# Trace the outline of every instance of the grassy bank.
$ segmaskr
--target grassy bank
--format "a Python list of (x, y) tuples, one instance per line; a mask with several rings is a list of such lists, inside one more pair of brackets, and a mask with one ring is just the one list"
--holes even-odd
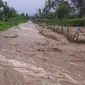
[(11, 27), (14, 26), (18, 25), (19, 23), (23, 23), (27, 21), (27, 20), (23, 18), (24, 19), (17, 18), (13, 18), (7, 21), (0, 21), (0, 31), (6, 30)]
[(52, 19), (50, 20), (46, 19), (48, 20), (42, 19), (44, 20), (38, 20), (41, 22), (46, 22), (48, 24), (58, 25), (63, 26), (68, 26), (66, 25), (73, 26), (85, 26), (85, 18), (78, 18), (74, 19)]
[(55, 24), (63, 26), (69, 25), (70, 26), (85, 26), (85, 18), (78, 18), (80, 19), (76, 18), (78, 19), (66, 19), (58, 20), (60, 19), (56, 20), (52, 20), (52, 24)]

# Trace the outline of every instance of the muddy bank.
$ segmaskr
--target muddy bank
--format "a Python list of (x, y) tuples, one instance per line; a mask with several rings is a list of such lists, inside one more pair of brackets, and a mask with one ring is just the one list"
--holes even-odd
[(65, 43), (71, 43), (66, 39), (64, 39), (66, 38), (62, 35), (54, 32), (50, 29), (43, 28), (39, 27), (42, 29), (39, 29), (40, 34), (50, 39), (53, 39), (60, 42)]

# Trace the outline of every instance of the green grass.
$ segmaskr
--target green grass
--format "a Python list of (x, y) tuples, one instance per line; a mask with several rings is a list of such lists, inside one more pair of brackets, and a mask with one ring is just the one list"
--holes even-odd
[(46, 22), (48, 24), (52, 23), (50, 24), (54, 25), (67, 26), (67, 25), (72, 26), (85, 26), (85, 18), (77, 18), (73, 19), (50, 19), (52, 20), (48, 19), (46, 20), (44, 19), (40, 21), (42, 22)]
[(66, 25), (73, 26), (85, 26), (85, 18), (80, 18), (76, 19), (65, 19), (59, 20), (61, 19), (53, 20), (52, 19), (52, 24), (55, 24), (63, 26), (68, 26)]
[(7, 21), (0, 21), (0, 31), (2, 31), (6, 30), (11, 27), (14, 26), (18, 25), (19, 23), (23, 23), (27, 21), (24, 19), (14, 18), (12, 19), (11, 19)]

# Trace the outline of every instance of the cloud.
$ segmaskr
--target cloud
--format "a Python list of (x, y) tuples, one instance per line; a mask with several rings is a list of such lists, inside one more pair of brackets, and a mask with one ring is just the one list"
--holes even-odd
[(17, 11), (19, 13), (24, 13), (22, 12), (27, 13), (30, 15), (33, 15), (36, 11), (38, 8), (43, 8), (45, 3), (45, 0), (4, 0), (2, 1), (7, 1), (9, 5), (9, 6), (14, 7)]

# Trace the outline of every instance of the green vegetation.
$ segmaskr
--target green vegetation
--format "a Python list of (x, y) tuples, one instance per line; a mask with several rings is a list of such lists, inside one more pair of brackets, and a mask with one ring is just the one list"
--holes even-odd
[(25, 13), (19, 14), (18, 14), (14, 8), (10, 7), (9, 7), (7, 2), (2, 2), (4, 1), (0, 0), (0, 30), (4, 30), (8, 29), (8, 28), (16, 25), (23, 22), (26, 22), (29, 18), (28, 14), (23, 14)]
[(35, 20), (35, 22), (43, 22), (47, 24), (54, 24), (57, 25), (55, 24), (60, 25), (65, 25), (69, 24), (71, 26), (85, 26), (85, 17), (84, 19), (85, 15), (85, 0), (46, 0), (46, 3), (44, 8), (43, 9), (39, 9), (35, 15), (33, 20)]
[(37, 21), (42, 23), (46, 22), (46, 24), (50, 24), (54, 25), (65, 26), (69, 25), (70, 26), (85, 26), (85, 18), (77, 18), (75, 19), (61, 19), (63, 20), (59, 19), (53, 19), (49, 20), (51, 19), (46, 19), (45, 21), (45, 19)]
[(28, 21), (24, 19), (23, 20), (21, 19), (13, 18), (7, 21), (0, 21), (0, 31), (6, 30), (11, 27), (14, 26), (19, 25), (17, 24), (22, 23)]
[(54, 21), (53, 23), (57, 23), (58, 25), (65, 26), (67, 25), (72, 26), (85, 26), (85, 19), (83, 18), (78, 18), (74, 19), (66, 19)]

